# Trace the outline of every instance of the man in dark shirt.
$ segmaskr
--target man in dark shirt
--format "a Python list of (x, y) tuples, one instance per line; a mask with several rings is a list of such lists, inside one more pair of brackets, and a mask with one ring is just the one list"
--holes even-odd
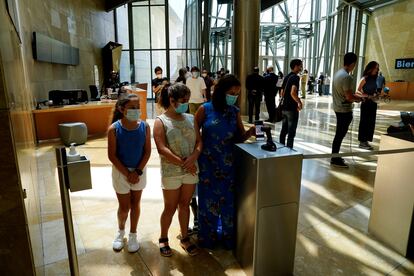
[(299, 97), (298, 98), (298, 93), (300, 78), (298, 75), (303, 69), (303, 64), (301, 60), (297, 59), (293, 59), (290, 63), (290, 67), (292, 71), (285, 77), (282, 87), (281, 93), (281, 97), (283, 97), (282, 112), (283, 116), (282, 127), (280, 134), (280, 143), (285, 145), (286, 139), (288, 135), (286, 147), (293, 148), (294, 139), (296, 132), (299, 116), (299, 112), (302, 108), (302, 103)]
[(161, 67), (157, 66), (154, 70), (154, 72), (156, 76), (157, 77), (152, 80), (152, 88), (155, 98), (155, 106), (157, 115), (160, 115), (162, 112), (160, 105), (157, 104), (160, 96), (160, 94), (164, 86), (169, 83), (168, 78), (164, 77), (162, 77), (162, 73), (163, 71)]
[(204, 80), (206, 87), (206, 101), (210, 101), (211, 99), (211, 89), (214, 83), (213, 79), (211, 78), (211, 74), (205, 69), (204, 68), (201, 75)]
[(277, 89), (276, 85), (278, 80), (278, 76), (273, 72), (273, 67), (271, 66), (267, 68), (268, 73), (264, 77), (264, 93), (267, 111), (268, 111), (269, 117), (267, 121), (268, 122), (274, 123), (275, 121), (275, 100)]
[(322, 96), (324, 87), (324, 81), (325, 77), (323, 73), (324, 72), (321, 72), (319, 77), (318, 80), (318, 92), (319, 96)]
[(263, 77), (259, 75), (259, 70), (258, 66), (253, 68), (253, 73), (247, 76), (246, 81), (246, 88), (248, 92), (248, 107), (249, 123), (252, 123), (253, 113), (253, 109), (255, 109), (255, 120), (259, 120), (260, 108), (260, 104), (262, 99), (264, 78)]

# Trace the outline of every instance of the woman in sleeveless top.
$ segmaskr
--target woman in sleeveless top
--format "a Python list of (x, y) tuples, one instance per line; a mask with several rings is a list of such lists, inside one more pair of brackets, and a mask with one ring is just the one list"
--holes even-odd
[(360, 112), (360, 118), (358, 138), (359, 142), (360, 142), (359, 147), (365, 149), (372, 150), (373, 148), (368, 141), (372, 142), (375, 128), (377, 105), (378, 104), (374, 101), (377, 95), (377, 86), (376, 82), (379, 70), (379, 65), (376, 61), (372, 61), (367, 64), (363, 73), (363, 76), (358, 85), (357, 92), (365, 96), (365, 100), (361, 103)]
[(203, 149), (199, 159), (199, 164), (200, 168), (198, 190), (199, 209), (198, 218), (199, 227), (198, 238), (200, 247), (214, 248), (220, 240), (221, 235), (223, 245), (227, 249), (232, 249), (235, 245), (235, 228), (234, 221), (235, 215), (234, 202), (234, 198), (236, 186), (233, 163), (233, 148), (235, 143), (242, 142), (255, 133), (255, 127), (253, 126), (247, 131), (245, 131), (241, 118), (239, 109), (235, 105), (237, 98), (240, 93), (240, 82), (234, 75), (226, 75), (220, 79), (215, 87), (211, 102), (206, 103), (200, 107), (196, 114), (196, 127), (200, 126), (202, 133)]
[(193, 115), (185, 113), (188, 109), (188, 103), (190, 96), (190, 91), (184, 84), (178, 83), (163, 90), (161, 93), (160, 103), (166, 111), (156, 119), (154, 126), (154, 138), (161, 160), (161, 167), (162, 185), (164, 201), (164, 209), (162, 213), (160, 221), (161, 225), (161, 233), (159, 241), (160, 251), (161, 255), (167, 257), (173, 255), (168, 243), (168, 231), (174, 214), (177, 209), (181, 232), (181, 238), (180, 245), (191, 256), (198, 254), (198, 250), (196, 246), (192, 244), (188, 236), (188, 228), (190, 213), (189, 205), (195, 190), (195, 185), (198, 181), (198, 167), (197, 160), (202, 148), (201, 139), (199, 133), (195, 131)]

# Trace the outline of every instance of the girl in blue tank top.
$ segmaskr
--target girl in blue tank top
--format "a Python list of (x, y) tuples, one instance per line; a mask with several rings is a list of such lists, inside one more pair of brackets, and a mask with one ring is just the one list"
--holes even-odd
[(124, 246), (125, 224), (129, 213), (130, 217), (130, 232), (128, 242), (128, 251), (132, 253), (137, 251), (139, 248), (136, 231), (140, 212), (140, 202), (142, 191), (145, 187), (146, 183), (146, 178), (145, 167), (150, 157), (151, 150), (150, 137), (150, 129), (147, 123), (139, 120), (140, 114), (140, 108), (138, 95), (133, 94), (129, 94), (120, 98), (116, 104), (114, 113), (113, 122), (108, 131), (108, 157), (112, 164), (112, 182), (119, 203), (118, 212), (118, 223), (119, 229), (113, 242), (113, 250), (120, 251)]

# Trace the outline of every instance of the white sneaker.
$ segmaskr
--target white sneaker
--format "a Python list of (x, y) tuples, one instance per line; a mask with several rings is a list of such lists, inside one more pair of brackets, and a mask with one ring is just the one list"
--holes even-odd
[(139, 249), (139, 244), (137, 240), (137, 234), (135, 233), (131, 233), (129, 234), (128, 243), (128, 252), (133, 253), (137, 252)]
[(118, 251), (122, 250), (122, 249), (124, 246), (124, 239), (125, 231), (123, 230), (118, 230), (117, 234), (114, 241), (113, 242), (113, 250)]

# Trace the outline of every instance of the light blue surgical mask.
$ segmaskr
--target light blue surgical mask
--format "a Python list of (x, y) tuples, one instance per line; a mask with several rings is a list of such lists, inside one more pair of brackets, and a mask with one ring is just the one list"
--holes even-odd
[(130, 122), (138, 121), (138, 120), (140, 116), (140, 110), (138, 109), (128, 109), (127, 112), (126, 116), (125, 116), (127, 120), (132, 121)]
[(178, 107), (175, 108), (175, 111), (178, 113), (185, 113), (188, 109), (188, 105), (190, 104), (186, 103), (178, 103)]
[(226, 103), (229, 105), (234, 105), (236, 102), (238, 98), (238, 95), (234, 95), (236, 96), (232, 95), (226, 94)]
[(198, 78), (199, 76), (199, 72), (192, 72), (192, 75), (194, 78)]

